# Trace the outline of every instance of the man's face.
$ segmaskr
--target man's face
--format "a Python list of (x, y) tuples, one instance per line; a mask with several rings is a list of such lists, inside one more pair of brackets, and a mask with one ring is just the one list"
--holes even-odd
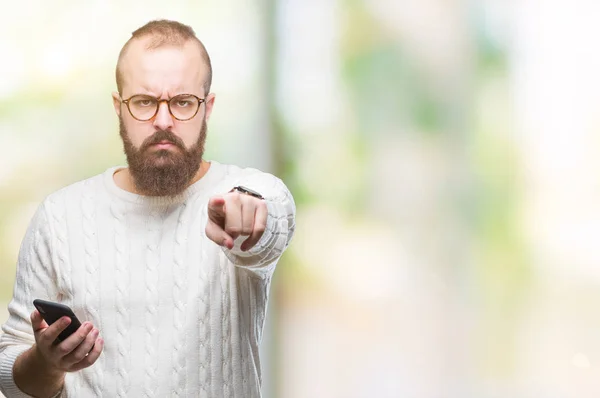
[(201, 105), (195, 117), (186, 121), (177, 120), (169, 112), (167, 102), (160, 103), (157, 114), (149, 121), (140, 121), (132, 117), (125, 104), (121, 103), (117, 92), (113, 94), (113, 101), (120, 123), (120, 132), (124, 145), (130, 172), (136, 187), (142, 194), (153, 196), (172, 196), (182, 192), (190, 183), (199, 169), (203, 154), (207, 127), (206, 122), (210, 115), (214, 101), (214, 95), (205, 95), (203, 86), (208, 70), (202, 59), (196, 43), (190, 41), (181, 47), (163, 47), (152, 50), (145, 50), (145, 38), (131, 43), (121, 64), (123, 79), (122, 99), (127, 99), (134, 95), (143, 94), (162, 99), (169, 99), (180, 94), (192, 94), (200, 98), (206, 98), (206, 102)]

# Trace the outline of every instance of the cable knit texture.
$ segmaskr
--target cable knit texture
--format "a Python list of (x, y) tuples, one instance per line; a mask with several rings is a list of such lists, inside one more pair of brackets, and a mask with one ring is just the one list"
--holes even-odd
[[(280, 179), (254, 169), (219, 164), (213, 161), (207, 174), (178, 197), (149, 198), (126, 192), (115, 185), (113, 177), (116, 167), (90, 179), (73, 184), (48, 196), (37, 210), (24, 237), (19, 254), (13, 300), (9, 304), (9, 319), (2, 327), (0, 339), (0, 390), (8, 397), (28, 397), (14, 384), (12, 373), (13, 361), (34, 343), (29, 316), (33, 309), (32, 300), (39, 298), (65, 303), (71, 307), (82, 322), (88, 320), (98, 328), (105, 342), (104, 351), (96, 363), (83, 371), (67, 374), (63, 397), (260, 397), (261, 376), (259, 351), (271, 277), (278, 260), (292, 238), (295, 226), (295, 206), (291, 195)], [(232, 251), (221, 247), (206, 238), (207, 204), (210, 196), (227, 193), (235, 185), (243, 185), (264, 194), (268, 209), (267, 228), (257, 245), (247, 252), (240, 251), (241, 239), (237, 239)]]

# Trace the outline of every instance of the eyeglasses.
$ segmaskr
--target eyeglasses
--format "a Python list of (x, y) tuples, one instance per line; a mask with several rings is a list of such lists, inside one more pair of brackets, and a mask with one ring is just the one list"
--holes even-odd
[(206, 101), (204, 98), (200, 98), (192, 94), (180, 94), (168, 99), (159, 100), (158, 98), (152, 96), (139, 94), (140, 95), (134, 95), (128, 99), (121, 100), (122, 103), (125, 103), (132, 117), (139, 121), (147, 121), (155, 117), (159, 109), (159, 105), (163, 102), (167, 103), (170, 114), (176, 119), (180, 121), (186, 121), (192, 119), (197, 113), (201, 104)]

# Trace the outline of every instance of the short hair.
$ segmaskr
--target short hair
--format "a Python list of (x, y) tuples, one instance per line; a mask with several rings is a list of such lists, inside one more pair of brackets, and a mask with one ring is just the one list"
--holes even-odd
[(120, 66), (125, 54), (130, 44), (133, 40), (148, 37), (152, 38), (146, 46), (147, 51), (159, 48), (163, 46), (182, 46), (187, 42), (191, 40), (197, 42), (200, 48), (202, 58), (208, 67), (208, 75), (204, 84), (205, 94), (209, 94), (212, 81), (212, 67), (210, 58), (204, 45), (197, 37), (193, 29), (189, 26), (176, 21), (162, 19), (151, 21), (134, 31), (131, 38), (126, 42), (120, 51), (116, 68), (116, 83), (119, 94), (122, 94), (123, 82), (123, 76)]

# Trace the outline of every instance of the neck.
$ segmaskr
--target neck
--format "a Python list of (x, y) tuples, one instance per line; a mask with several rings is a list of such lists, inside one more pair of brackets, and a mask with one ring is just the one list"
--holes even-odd
[[(124, 168), (118, 170), (113, 176), (116, 185), (120, 188), (131, 193), (140, 195), (144, 195), (144, 193), (137, 190), (130, 172), (129, 168)], [(210, 163), (204, 160), (203, 159), (198, 170), (188, 185), (188, 187), (193, 184), (200, 180), (208, 171), (210, 167)]]

